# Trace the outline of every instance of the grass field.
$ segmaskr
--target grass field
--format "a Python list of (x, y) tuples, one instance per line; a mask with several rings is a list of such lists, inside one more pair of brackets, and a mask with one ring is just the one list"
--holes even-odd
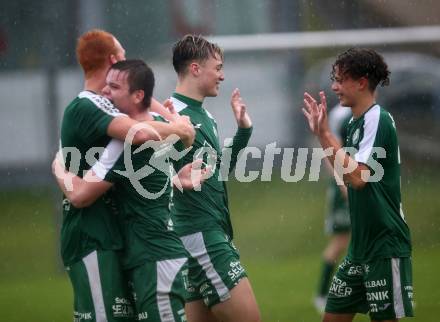
[[(230, 183), (229, 194), (235, 232), (235, 239), (252, 282), (265, 322), (320, 321), (312, 305), (312, 299), (320, 266), (320, 253), (326, 241), (323, 231), (323, 221), (325, 184), (304, 182), (295, 184), (275, 180), (271, 182), (258, 182), (247, 184)], [(57, 227), (59, 220), (53, 204), (54, 199), (49, 190), (0, 192), (0, 205), (2, 212), (0, 219), (0, 296), (1, 320), (11, 322), (19, 321), (50, 322), (71, 321), (72, 301), (71, 287), (59, 261)], [(439, 177), (419, 172), (403, 180), (403, 196), (407, 219), (412, 230), (414, 245), (414, 284), (417, 307), (416, 316), (412, 321), (437, 322), (440, 309), (440, 276), (437, 272), (440, 265), (440, 198), (436, 195), (440, 188)], [(368, 321), (367, 317), (358, 316), (355, 321)]]

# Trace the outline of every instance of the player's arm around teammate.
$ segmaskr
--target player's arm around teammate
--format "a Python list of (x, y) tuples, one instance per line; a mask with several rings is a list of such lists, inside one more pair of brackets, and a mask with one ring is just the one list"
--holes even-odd
[[(92, 169), (88, 171), (83, 178), (67, 171), (64, 167), (57, 154), (52, 163), (52, 172), (56, 179), (58, 185), (64, 194), (74, 207), (79, 208), (83, 208), (88, 206), (94, 202), (114, 185), (113, 184), (98, 177)], [(209, 174), (210, 168), (201, 168), (201, 160), (197, 160), (192, 163), (185, 165), (173, 179), (173, 185), (180, 189), (184, 189), (186, 190), (193, 189), (201, 185)]]

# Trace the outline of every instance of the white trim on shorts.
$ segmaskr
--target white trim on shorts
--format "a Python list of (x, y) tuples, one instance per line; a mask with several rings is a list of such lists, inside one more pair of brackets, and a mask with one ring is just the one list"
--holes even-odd
[(199, 264), (203, 269), (205, 271), (206, 275), (216, 290), (221, 302), (225, 301), (231, 297), (229, 290), (214, 267), (213, 263), (211, 261), (205, 245), (202, 233), (198, 232), (193, 234), (181, 237), (184, 246), (191, 256), (196, 259)]
[(102, 290), (98, 259), (97, 255), (97, 251), (92, 251), (89, 255), (85, 256), (82, 260), (85, 266), (87, 273), (94, 307), (95, 311), (95, 318), (96, 322), (106, 322), (108, 321), (106, 313), (105, 308)]
[(171, 291), (172, 285), (178, 273), (187, 260), (187, 258), (179, 258), (177, 259), (172, 259), (159, 261), (156, 263), (157, 277), (157, 289), (156, 296), (159, 314), (160, 316), (161, 322), (175, 322), (169, 294)]
[(393, 285), (393, 301), (396, 318), (400, 318), (405, 317), (405, 311), (403, 301), (401, 281), (400, 264), (400, 258), (391, 258), (392, 271)]

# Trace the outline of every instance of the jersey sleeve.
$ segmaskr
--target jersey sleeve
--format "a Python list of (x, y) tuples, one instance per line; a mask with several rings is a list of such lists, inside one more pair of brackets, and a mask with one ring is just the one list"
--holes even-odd
[[(114, 139), (109, 142), (109, 143), (105, 148), (102, 154), (99, 159), (94, 165), (92, 169), (96, 176), (103, 180), (114, 183), (121, 177), (117, 170), (123, 171), (125, 170), (124, 161), (124, 142)], [(131, 148), (128, 145), (127, 148)]]
[(95, 94), (94, 96), (81, 99), (81, 103), (76, 107), (74, 115), (76, 124), (80, 127), (81, 131), (80, 132), (85, 142), (94, 140), (98, 137), (101, 137), (107, 134), (107, 129), (114, 117), (125, 115), (117, 110), (110, 101)]
[(357, 152), (355, 155), (355, 159), (357, 162), (367, 164), (367, 165), (374, 147), (378, 144), (377, 136), (379, 127), (380, 113), (380, 108), (378, 107), (366, 114), (364, 119), (363, 130), (363, 135), (361, 140), (359, 143), (359, 147)]
[(229, 174), (234, 169), (237, 162), (239, 152), (247, 146), (253, 130), (253, 126), (249, 128), (238, 128), (238, 129), (235, 135), (229, 145), (226, 145), (225, 148), (231, 148), (231, 158), (229, 170)]
[[(362, 139), (359, 144), (359, 149), (355, 156), (355, 161), (366, 164), (372, 169), (377, 162), (384, 164), (393, 160), (397, 154), (397, 135), (393, 119), (388, 112), (381, 113), (380, 108), (378, 108), (365, 119), (364, 128), (364, 134)], [(382, 156), (378, 157), (378, 152), (382, 152)]]

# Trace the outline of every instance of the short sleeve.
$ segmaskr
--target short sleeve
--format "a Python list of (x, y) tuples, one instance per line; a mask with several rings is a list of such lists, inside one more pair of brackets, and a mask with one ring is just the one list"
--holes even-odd
[(368, 164), (368, 160), (369, 160), (374, 147), (381, 146), (380, 138), (378, 130), (379, 130), (380, 112), (380, 107), (376, 105), (376, 107), (372, 109), (364, 115), (363, 134), (361, 140), (359, 143), (359, 147), (358, 151), (355, 155), (355, 160), (361, 163)]
[(80, 133), (85, 141), (92, 141), (107, 134), (108, 127), (114, 117), (125, 115), (125, 114), (119, 112), (109, 100), (99, 95), (87, 92), (83, 92), (79, 95), (80, 103), (74, 108), (74, 117), (77, 124), (81, 129)]
[[(102, 154), (99, 159), (92, 168), (93, 172), (101, 179), (111, 182), (115, 182), (119, 179), (120, 175), (117, 170), (125, 171), (124, 160), (124, 142), (114, 139), (113, 138), (105, 148)], [(125, 147), (130, 149), (130, 146)]]

